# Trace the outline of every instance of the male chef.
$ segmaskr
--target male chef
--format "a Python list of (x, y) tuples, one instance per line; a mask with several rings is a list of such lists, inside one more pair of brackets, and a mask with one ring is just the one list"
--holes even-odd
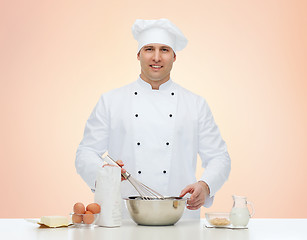
[[(180, 30), (171, 22), (167, 19), (151, 20), (143, 20), (137, 19), (132, 28), (133, 37), (138, 41), (137, 57), (141, 67), (141, 73), (135, 82), (103, 94), (91, 114), (86, 124), (83, 138), (78, 148), (75, 162), (77, 171), (92, 190), (95, 191), (95, 182), (97, 169), (103, 165), (101, 156), (107, 152), (114, 159), (122, 161), (126, 170), (141, 182), (165, 196), (178, 196), (182, 197), (189, 193), (188, 208), (183, 217), (188, 218), (199, 218), (201, 206), (209, 207), (212, 203), (215, 194), (222, 186), (229, 176), (230, 168), (230, 160), (226, 145), (221, 136), (208, 105), (205, 99), (185, 89), (173, 81), (170, 76), (173, 64), (176, 60), (177, 52), (183, 49), (187, 44), (187, 40)], [(123, 181), (121, 185), (122, 197), (138, 195), (128, 181)], [(197, 159), (198, 153), (205, 169), (201, 178), (197, 181), (195, 175)]]

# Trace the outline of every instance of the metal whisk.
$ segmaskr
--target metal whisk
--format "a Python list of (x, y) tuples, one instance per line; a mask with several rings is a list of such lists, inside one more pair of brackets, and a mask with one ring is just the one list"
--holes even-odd
[[(165, 197), (156, 191), (152, 189), (140, 182), (136, 179), (134, 178), (126, 171), (125, 173), (121, 174), (123, 177), (129, 181), (140, 195), (142, 199), (146, 200), (159, 199), (165, 199)], [(117, 162), (112, 159), (108, 154), (106, 157), (118, 166), (120, 167), (122, 167), (118, 165)]]

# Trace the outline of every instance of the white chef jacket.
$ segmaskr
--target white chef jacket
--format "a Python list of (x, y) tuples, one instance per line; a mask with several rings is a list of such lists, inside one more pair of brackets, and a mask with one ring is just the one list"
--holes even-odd
[[(230, 160), (226, 145), (221, 136), (208, 105), (205, 99), (187, 90), (170, 80), (160, 86), (158, 90), (152, 89), (151, 85), (144, 81), (139, 77), (137, 81), (123, 87), (108, 92), (102, 95), (86, 123), (83, 139), (78, 147), (75, 165), (78, 173), (94, 192), (97, 169), (102, 166), (102, 161), (100, 156), (107, 152), (115, 160), (121, 159), (125, 164), (124, 168), (136, 179), (165, 196), (179, 196), (180, 192), (188, 185), (197, 182), (195, 174), (198, 153), (202, 161), (202, 165), (205, 169), (200, 180), (206, 182), (210, 189), (210, 194), (205, 203), (206, 208), (211, 205), (215, 194), (228, 178), (230, 170)], [(121, 183), (122, 197), (139, 195), (133, 188), (127, 180)], [(199, 218), (199, 210), (186, 210), (183, 217), (190, 218)]]

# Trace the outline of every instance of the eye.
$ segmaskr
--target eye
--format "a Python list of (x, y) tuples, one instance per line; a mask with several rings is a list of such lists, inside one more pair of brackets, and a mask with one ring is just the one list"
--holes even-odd
[(152, 48), (145, 48), (145, 51), (152, 51)]
[(162, 51), (164, 52), (168, 52), (170, 50), (167, 48), (163, 48)]

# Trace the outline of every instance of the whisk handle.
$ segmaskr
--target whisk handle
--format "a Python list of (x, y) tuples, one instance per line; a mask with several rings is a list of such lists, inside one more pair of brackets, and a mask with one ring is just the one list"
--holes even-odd
[[(126, 172), (121, 174), (125, 179), (127, 179), (131, 176), (130, 175), (126, 170)], [(122, 168), (122, 166), (121, 166), (108, 155), (107, 154), (108, 159), (109, 159), (119, 167)]]
[(126, 179), (128, 179), (130, 176), (131, 175), (127, 172), (120, 174)]

